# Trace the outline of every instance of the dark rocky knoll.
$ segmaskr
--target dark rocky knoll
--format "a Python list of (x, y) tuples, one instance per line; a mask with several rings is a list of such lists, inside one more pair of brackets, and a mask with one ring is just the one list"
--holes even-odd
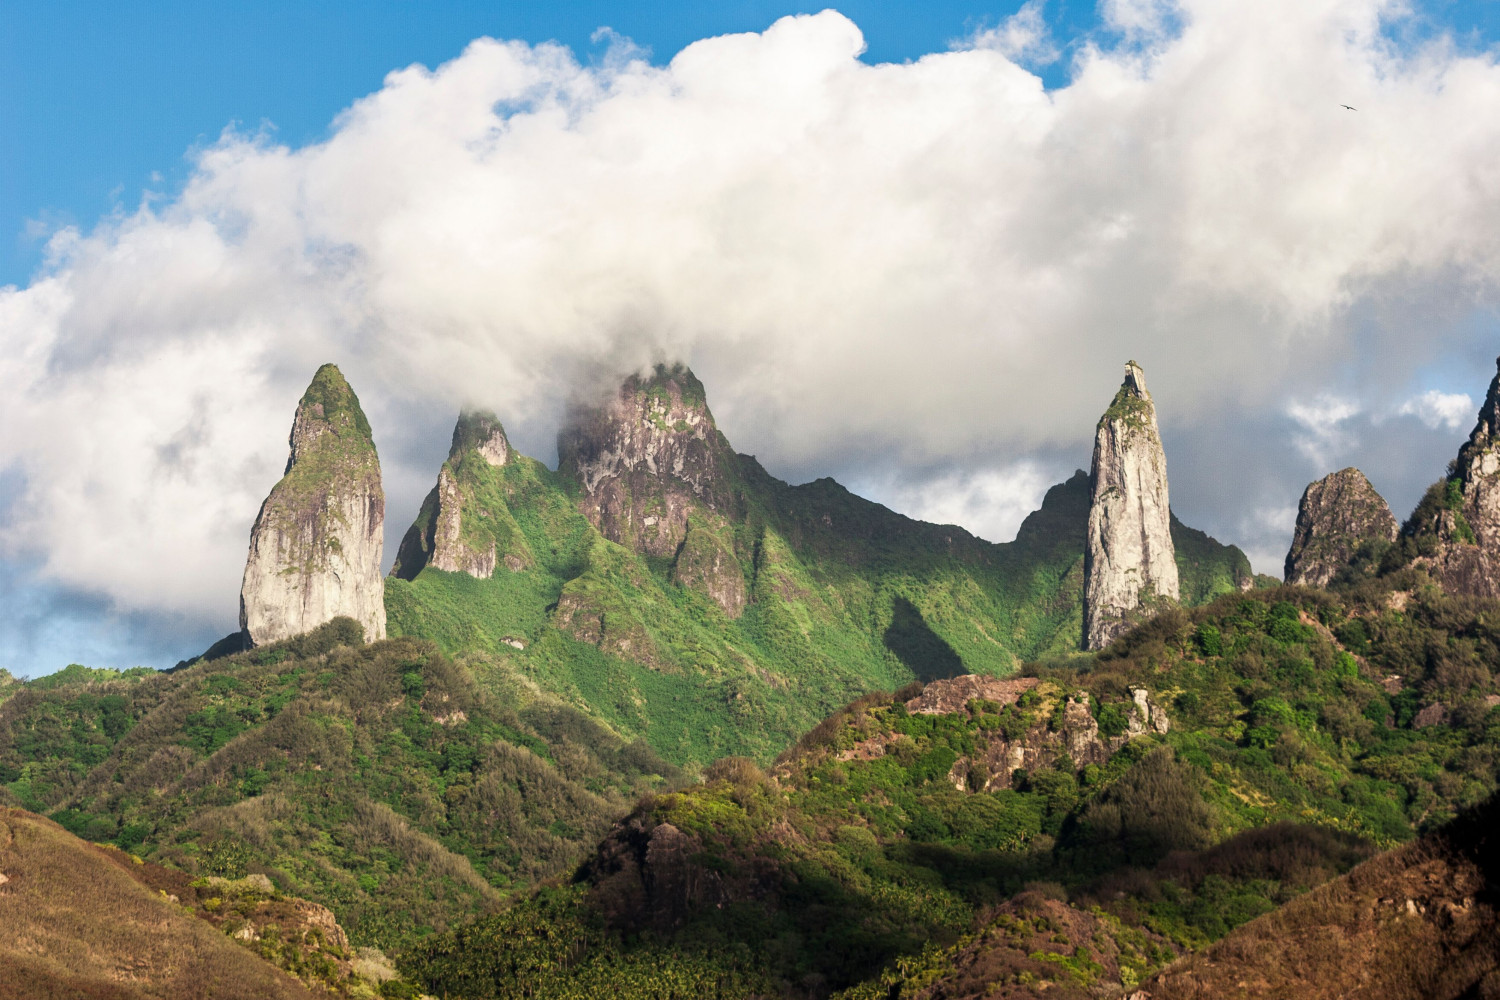
[(1349, 563), (1361, 546), (1373, 542), (1394, 542), (1398, 534), (1398, 524), (1388, 505), (1360, 470), (1351, 467), (1331, 474), (1309, 485), (1301, 498), (1293, 540), (1284, 565), (1286, 583), (1324, 588)]

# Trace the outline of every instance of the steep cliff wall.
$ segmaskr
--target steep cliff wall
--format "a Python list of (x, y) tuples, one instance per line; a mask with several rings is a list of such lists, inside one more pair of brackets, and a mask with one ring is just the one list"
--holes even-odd
[(1090, 476), (1091, 498), (1085, 554), (1084, 649), (1100, 649), (1129, 626), (1132, 612), (1161, 598), (1180, 599), (1179, 577), (1171, 531), (1166, 465), (1152, 399), (1146, 388), (1141, 368), (1133, 361), (1126, 365), (1124, 382), (1098, 424)]
[(1286, 558), (1284, 578), (1287, 583), (1324, 588), (1349, 563), (1361, 546), (1373, 542), (1394, 542), (1398, 533), (1398, 525), (1386, 502), (1357, 468), (1345, 468), (1309, 485), (1301, 498), (1292, 545)]
[(361, 623), (369, 640), (384, 638), (386, 624), (381, 569), (384, 508), (379, 462), (368, 422), (353, 391), (334, 364), (321, 366), (298, 405), (289, 442), (291, 451), (285, 473), (264, 502), (254, 524), (242, 586), (240, 624), (250, 645), (260, 645), (302, 633), (343, 614)]

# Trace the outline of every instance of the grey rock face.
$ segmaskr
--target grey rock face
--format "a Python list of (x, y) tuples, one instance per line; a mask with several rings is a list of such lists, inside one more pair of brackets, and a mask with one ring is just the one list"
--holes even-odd
[(424, 501), (416, 520), (404, 535), (390, 575), (411, 580), (426, 566), (450, 572), (463, 572), (481, 579), (491, 577), (500, 564), (515, 572), (534, 564), (526, 544), (510, 513), (498, 472), (512, 460), (512, 451), (500, 421), (489, 412), (464, 411), (455, 427), (448, 459), (440, 469), (437, 484)]
[(1090, 475), (1091, 497), (1084, 568), (1084, 649), (1101, 649), (1130, 626), (1133, 614), (1161, 599), (1178, 600), (1181, 594), (1171, 528), (1166, 465), (1152, 399), (1146, 388), (1141, 368), (1132, 361), (1127, 364), (1123, 383), (1098, 425)]
[(558, 438), (560, 469), (576, 479), (584, 493), (580, 508), (607, 538), (649, 555), (671, 557), (686, 537), (688, 513), (698, 507), (721, 514), (733, 502), (724, 489), (726, 466), (733, 462), (733, 453), (717, 429), (707, 405), (701, 383), (687, 369), (659, 367), (649, 380), (632, 375), (604, 405), (577, 409)]
[(303, 633), (343, 614), (361, 623), (368, 641), (384, 638), (386, 624), (381, 571), (384, 501), (378, 458), (368, 423), (352, 390), (334, 364), (320, 368), (298, 406), (289, 442), (291, 451), (285, 474), (264, 502), (254, 524), (242, 586), (240, 623), (250, 645), (260, 645)]
[(1293, 542), (1286, 558), (1284, 579), (1287, 583), (1324, 588), (1351, 560), (1360, 546), (1373, 541), (1395, 542), (1399, 527), (1388, 505), (1358, 468), (1347, 468), (1308, 485), (1300, 501)]
[(1418, 531), (1434, 530), (1438, 540), (1437, 552), (1428, 561), (1428, 569), (1448, 592), (1486, 597), (1500, 597), (1500, 371), (1490, 385), (1470, 439), (1463, 445), (1447, 480), (1436, 485), (1430, 495), (1436, 502), (1428, 516), (1434, 524), (1416, 526)]
[(581, 488), (579, 508), (606, 538), (648, 555), (673, 559), (672, 579), (710, 595), (731, 617), (740, 614), (747, 598), (744, 572), (728, 541), (728, 526), (742, 514), (734, 486), (738, 459), (715, 424), (699, 381), (687, 368), (658, 366), (650, 378), (632, 376), (602, 405), (575, 410), (557, 442), (561, 472), (574, 478)]

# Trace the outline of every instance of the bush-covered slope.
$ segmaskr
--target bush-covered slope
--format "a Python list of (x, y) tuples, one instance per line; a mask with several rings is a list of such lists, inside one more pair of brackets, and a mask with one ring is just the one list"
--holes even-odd
[(748, 761), (720, 763), (695, 787), (646, 799), (606, 840), (573, 884), (434, 940), (411, 954), (408, 969), (434, 992), (470, 997), (581, 997), (579, 983), (612, 983), (619, 997), (658, 996), (624, 970), (669, 968), (705, 996), (821, 996), (847, 987), (850, 997), (903, 996), (960, 968), (1031, 995), (1042, 988), (1091, 995), (1136, 984), (1181, 952), (1195, 950), (1357, 862), (1375, 845), (1398, 844), (1494, 794), (1500, 730), (1495, 668), (1500, 662), (1500, 606), (1419, 589), (1394, 602), (1374, 593), (1343, 596), (1285, 588), (1224, 597), (1205, 608), (1164, 614), (1099, 655), (1009, 681), (961, 679), (857, 702), (818, 726), (767, 775)]
[(160, 675), (30, 682), (0, 706), (0, 796), (49, 816), (85, 839), (112, 842), (149, 858), (205, 875), (268, 874), (281, 889), (332, 907), (357, 945), (398, 946), (481, 911), (510, 888), (567, 870), (636, 797), (677, 773), (643, 743), (628, 743), (589, 717), (538, 692), (530, 681), (484, 659), (450, 660), (422, 641), (401, 638), (364, 646), (356, 623), (338, 619), (308, 636)]

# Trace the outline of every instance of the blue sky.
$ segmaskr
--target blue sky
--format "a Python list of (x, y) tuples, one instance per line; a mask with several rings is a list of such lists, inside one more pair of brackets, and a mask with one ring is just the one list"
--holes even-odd
[[(761, 31), (781, 15), (817, 11), (826, 6), (765, 2), (667, 3), (500, 3), (403, 0), (193, 3), (2, 0), (0, 9), (0, 221), (0, 283), (24, 283), (39, 263), (43, 240), (36, 233), (67, 224), (86, 226), (119, 206), (134, 208), (144, 190), (171, 190), (186, 172), (185, 151), (215, 139), (227, 124), (274, 126), (278, 140), (296, 146), (322, 138), (334, 116), (356, 98), (377, 89), (387, 71), (418, 62), (432, 67), (457, 55), (470, 40), (481, 36), (562, 42), (583, 56), (602, 50), (593, 33), (606, 26), (650, 49), (654, 61), (664, 61), (695, 39), (728, 32)], [(866, 34), (868, 62), (916, 59), (1016, 12), (1019, 2), (986, 4), (951, 0), (876, 2), (854, 0), (834, 6), (854, 20)], [(1421, 4), (1427, 31), (1446, 30), (1474, 45), (1500, 38), (1500, 0)], [(1095, 5), (1084, 0), (1050, 0), (1043, 12), (1064, 52), (1101, 27)], [(1066, 57), (1040, 71), (1050, 87), (1066, 82)]]
[[(153, 3), (5, 2), (0, 7), (7, 30), (0, 32), (0, 237), (0, 283), (24, 283), (39, 262), (43, 242), (29, 223), (88, 225), (117, 206), (133, 209), (144, 190), (171, 190), (187, 172), (186, 150), (215, 140), (226, 125), (273, 126), (278, 140), (297, 147), (324, 137), (334, 116), (356, 98), (378, 89), (388, 71), (417, 62), (433, 67), (458, 55), (469, 41), (480, 36), (562, 42), (584, 57), (604, 51), (594, 32), (606, 26), (651, 50), (653, 61), (665, 61), (695, 39), (730, 32), (761, 31), (782, 15), (821, 10), (825, 6), (761, 2), (675, 3), (501, 3), (394, 0), (362, 2)], [(857, 0), (838, 6), (866, 32), (868, 61), (899, 61), (946, 49), (951, 41), (1012, 14), (1019, 3), (977, 4), (968, 2), (874, 3)], [(1063, 36), (1077, 35), (1098, 25), (1093, 5), (1075, 0), (1053, 0), (1048, 13)]]
[[(1205, 30), (1192, 36), (1151, 0), (1115, 0), (1112, 15), (1077, 0), (1041, 4), (1052, 59), (1006, 50), (1021, 71), (992, 56), (880, 77), (840, 69), (839, 48), (857, 25), (866, 65), (908, 62), (1013, 24), (1019, 3), (853, 3), (770, 36), (778, 17), (821, 9), (771, 4), (191, 3), (0, 3), (0, 287), (0, 369), (44, 340), (51, 346), (6, 377), (0, 454), (0, 668), (37, 675), (68, 663), (169, 665), (230, 630), (248, 520), (283, 460), (291, 404), (319, 360), (343, 363), (377, 424), (395, 537), (428, 487), (456, 405), (486, 391), (524, 451), (547, 458), (567, 375), (602, 350), (624, 364), (675, 351), (703, 374), (730, 439), (791, 481), (829, 474), (909, 514), (955, 521), (1000, 541), (1048, 485), (1087, 461), (1087, 434), (1127, 355), (1140, 357), (1161, 403), (1177, 512), (1274, 568), (1301, 484), (1344, 463), (1363, 466), (1401, 515), (1464, 437), (1500, 346), (1488, 252), (1494, 107), (1463, 82), (1489, 71), (1500, 30), (1500, 0), (1426, 3), (1382, 22), (1377, 37), (1325, 52), (1330, 26), (1375, 0), (1197, 5)], [(728, 89), (705, 88), (703, 68), (678, 67), (660, 121), (619, 100), (568, 105), (598, 130), (535, 135), (492, 151), (504, 165), (459, 163), (473, 137), (424, 132), (431, 150), (408, 150), (403, 107), (465, 111), (459, 71), (494, 72), (494, 53), (460, 54), (479, 36), (568, 45), (597, 85), (663, 83), (604, 65), (611, 45), (629, 37), (660, 69), (690, 43), (731, 32), (768, 32), (751, 46), (713, 48)], [(743, 167), (708, 156), (673, 182), (702, 200), (690, 205), (633, 174), (552, 214), (506, 223), (518, 192), (534, 199), (570, 168), (558, 145), (587, 134), (586, 161), (615, 164), (637, 147), (690, 148), (727, 93), (730, 118), (753, 106)], [(539, 232), (566, 234), (558, 260), (598, 252), (650, 295), (581, 299), (610, 331), (652, 318), (650, 344), (537, 319), (595, 272), (537, 269), (538, 302), (500, 310), (482, 294), (495, 275), (464, 270), (490, 246), (534, 246)], [(800, 100), (778, 104), (779, 77), (797, 76), (796, 52), (823, 64), (838, 86), (807, 92), (860, 127), (841, 143), (809, 143)], [(332, 233), (397, 292), (378, 302), (354, 300), (327, 257), (295, 257)], [(258, 213), (312, 227), (267, 256), (235, 237), (235, 226)], [(711, 270), (669, 241), (707, 221), (737, 270)], [(599, 235), (634, 228), (662, 244), (612, 259)], [(473, 235), (440, 196), (449, 182), (477, 196)], [(352, 103), (375, 93), (363, 138), (334, 122)], [(370, 328), (372, 314), (426, 352), (411, 354)], [(1085, 85), (1070, 88), (1086, 45), (1100, 48)], [(384, 258), (386, 230), (412, 242), (413, 256)], [(387, 158), (402, 179), (391, 191), (369, 182)], [(453, 70), (424, 79), (386, 76), (412, 64)], [(773, 293), (730, 302), (749, 274)], [(533, 68), (561, 88), (578, 83), (567, 68)], [(823, 191), (811, 164), (851, 179)], [(490, 372), (491, 387), (451, 376), (454, 368)], [(43, 261), (48, 237), (71, 230), (53, 263)], [(429, 259), (452, 252), (448, 269), (423, 279)], [(788, 163), (760, 155), (780, 143), (798, 152)], [(1279, 159), (1261, 150), (1296, 150), (1299, 175)], [(445, 370), (428, 364), (437, 349), (459, 352)], [(692, 292), (720, 288), (725, 310)], [(1307, 89), (1266, 98), (1293, 78)], [(167, 391), (138, 395), (142, 378)], [(1163, 302), (1143, 290), (1177, 287)]]

